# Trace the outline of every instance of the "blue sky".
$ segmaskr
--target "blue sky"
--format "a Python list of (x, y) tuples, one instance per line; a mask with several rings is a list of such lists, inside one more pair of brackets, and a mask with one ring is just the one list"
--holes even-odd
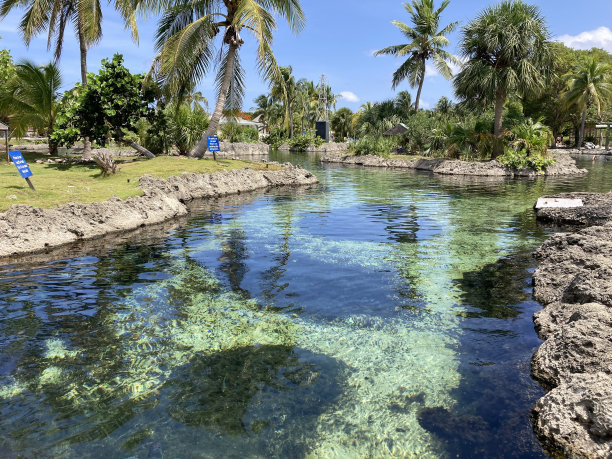
[[(307, 19), (306, 28), (296, 36), (281, 22), (275, 36), (274, 51), (280, 65), (291, 65), (296, 78), (307, 78), (318, 82), (324, 72), (335, 93), (343, 93), (345, 97), (339, 99), (338, 107), (346, 106), (356, 111), (366, 101), (374, 102), (393, 97), (397, 93), (391, 89), (392, 74), (402, 61), (392, 57), (372, 57), (372, 51), (391, 45), (405, 42), (401, 34), (390, 22), (395, 19), (410, 22), (400, 0), (301, 0)], [(531, 2), (538, 5), (546, 18), (552, 36), (572, 47), (586, 49), (596, 46), (612, 52), (612, 0), (586, 0), (579, 2), (564, 0), (538, 0)], [(132, 72), (147, 72), (154, 54), (155, 18), (139, 20), (140, 44), (135, 44), (112, 8), (105, 6), (102, 41), (90, 50), (88, 57), (89, 71), (97, 71), (102, 58), (112, 56), (116, 51), (123, 54), (127, 65)], [(0, 48), (9, 48), (15, 61), (26, 58), (42, 64), (52, 59), (52, 53), (46, 50), (46, 37), (42, 35), (32, 40), (29, 48), (25, 47), (16, 28), (23, 13), (15, 11), (0, 22)], [(254, 38), (245, 32), (245, 44), (240, 52), (247, 72), (247, 90), (244, 106), (245, 112), (250, 109), (256, 96), (267, 91), (267, 84), (258, 76), (253, 58)], [(443, 17), (443, 25), (457, 20), (464, 25), (486, 7), (495, 2), (478, 0), (452, 0)], [(60, 64), (66, 90), (80, 79), (78, 48), (74, 33), (67, 36)], [(433, 72), (428, 72), (422, 95), (422, 107), (433, 106), (441, 96), (453, 97), (451, 84)], [(214, 104), (214, 73), (199, 85), (206, 97)], [(455, 53), (460, 33), (450, 35), (451, 45), (448, 50)], [(414, 96), (417, 92), (404, 83), (397, 90), (410, 90)]]

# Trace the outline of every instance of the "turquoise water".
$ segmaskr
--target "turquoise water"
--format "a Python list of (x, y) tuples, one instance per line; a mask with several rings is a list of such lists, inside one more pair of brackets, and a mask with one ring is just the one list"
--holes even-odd
[(528, 181), (477, 181), (409, 172), (320, 166), (314, 157), (276, 154), (272, 159), (302, 163), (320, 177), (321, 185), (313, 189), (283, 190), (197, 204), (191, 217), (173, 228), (75, 248), (44, 260), (32, 257), (0, 266), (0, 456), (117, 457), (464, 457), (482, 456), (539, 457), (544, 455), (530, 428), (529, 410), (543, 392), (529, 377), (531, 355), (539, 344), (530, 317), (540, 306), (531, 299), (532, 252), (553, 230), (536, 225), (532, 207), (538, 196), (568, 190), (609, 191), (612, 184), (612, 163), (585, 161), (591, 172), (587, 177)]

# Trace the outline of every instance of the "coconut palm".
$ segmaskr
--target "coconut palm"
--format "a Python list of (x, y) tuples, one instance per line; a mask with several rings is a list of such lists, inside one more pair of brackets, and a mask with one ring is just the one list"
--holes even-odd
[(527, 4), (519, 0), (505, 0), (499, 4), (487, 8), (473, 21), (463, 29), (461, 47), (462, 54), (467, 60), (453, 82), (457, 96), (469, 103), (495, 103), (494, 132), (496, 139), (493, 158), (503, 153), (502, 133), (502, 115), (504, 105), (509, 94), (521, 96), (541, 92), (552, 70), (553, 54), (545, 21), (538, 7)]
[[(202, 0), (194, 2), (185, 0), (174, 0), (164, 14), (158, 26), (156, 46), (159, 52), (154, 63), (161, 83), (175, 88), (178, 93), (186, 84), (200, 81), (217, 60), (219, 70), (217, 77), (218, 98), (206, 135), (212, 135), (216, 133), (224, 108), (239, 108), (244, 91), (244, 72), (239, 60), (239, 51), (244, 42), (241, 34), (245, 29), (252, 33), (257, 43), (256, 59), (260, 73), (268, 81), (279, 77), (279, 69), (271, 47), (276, 23), (275, 14), (286, 20), (293, 31), (299, 31), (305, 22), (304, 14), (298, 0)], [(201, 156), (207, 151), (207, 141), (205, 135), (191, 153), (196, 156)], [(220, 34), (222, 27), (220, 53), (215, 53), (215, 40)]]
[[(60, 93), (60, 89), (62, 82), (61, 75), (58, 67), (53, 63), (40, 67), (29, 61), (25, 60), (15, 66), (15, 76), (7, 84), (0, 98), (0, 107), (4, 113), (8, 113), (11, 126), (14, 130), (14, 135), (20, 137), (24, 135), (28, 128), (32, 127), (49, 138), (53, 132), (57, 113), (57, 103)], [(57, 154), (57, 144), (49, 139), (49, 153), (53, 155)]]
[(449, 64), (460, 65), (459, 60), (453, 55), (442, 49), (450, 44), (447, 35), (453, 32), (458, 27), (458, 22), (453, 22), (440, 30), (440, 16), (450, 3), (450, 0), (444, 0), (439, 9), (434, 9), (434, 0), (413, 0), (412, 3), (405, 3), (404, 7), (410, 15), (414, 28), (398, 20), (392, 22), (410, 41), (405, 44), (395, 45), (376, 51), (375, 55), (393, 55), (399, 57), (407, 57), (406, 61), (394, 72), (392, 86), (394, 90), (403, 80), (408, 79), (411, 88), (418, 87), (415, 103), (415, 113), (418, 112), (421, 94), (426, 74), (426, 62), (432, 58), (436, 70), (447, 79), (452, 78), (452, 71)]
[(598, 63), (594, 58), (588, 58), (585, 62), (578, 64), (573, 71), (566, 76), (567, 90), (563, 95), (564, 102), (569, 106), (576, 106), (577, 110), (582, 111), (582, 116), (579, 134), (578, 148), (582, 147), (587, 112), (590, 106), (595, 105), (597, 109), (598, 116), (601, 116), (601, 112), (602, 106), (609, 102), (612, 102), (612, 83), (609, 77), (612, 72), (612, 66)]
[(395, 102), (396, 109), (399, 115), (402, 119), (406, 119), (410, 116), (412, 109), (412, 98), (411, 94), (407, 91), (400, 91), (396, 97)]
[(309, 129), (313, 128), (316, 121), (319, 98), (317, 92), (314, 82), (305, 79), (301, 79), (297, 82), (298, 92), (298, 105), (301, 110), (301, 127), (302, 133), (305, 129)]

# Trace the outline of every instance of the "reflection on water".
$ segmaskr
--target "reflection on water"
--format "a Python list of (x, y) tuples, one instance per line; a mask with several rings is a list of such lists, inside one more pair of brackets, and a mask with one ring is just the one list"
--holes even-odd
[(538, 343), (530, 317), (539, 306), (531, 300), (530, 276), (535, 264), (530, 255), (550, 231), (537, 227), (531, 207), (539, 195), (574, 189), (606, 191), (612, 165), (596, 161), (588, 177), (528, 181), (480, 180), (405, 172), (319, 166), (310, 157), (276, 153), (271, 159), (304, 163), (321, 178), (321, 186), (308, 190), (285, 190), (194, 204), (194, 215), (182, 225), (64, 250), (45, 259), (35, 255), (0, 268), (0, 456), (143, 457), (337, 457), (396, 456), (401, 457), (542, 456), (528, 419), (529, 409), (543, 391), (529, 378), (529, 359)]

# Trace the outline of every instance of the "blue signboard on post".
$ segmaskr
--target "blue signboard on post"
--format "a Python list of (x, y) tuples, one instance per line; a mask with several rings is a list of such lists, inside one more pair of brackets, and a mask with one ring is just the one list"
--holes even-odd
[(207, 136), (208, 150), (211, 152), (218, 152), (220, 151), (219, 140), (217, 136)]
[(33, 185), (29, 178), (33, 175), (26, 161), (20, 151), (9, 151), (9, 155), (12, 161), (17, 168), (22, 178), (24, 178), (32, 190), (36, 190)]
[(9, 154), (10, 158), (17, 168), (22, 178), (26, 179), (27, 178), (33, 175), (26, 161), (22, 155), (20, 151), (10, 151)]

